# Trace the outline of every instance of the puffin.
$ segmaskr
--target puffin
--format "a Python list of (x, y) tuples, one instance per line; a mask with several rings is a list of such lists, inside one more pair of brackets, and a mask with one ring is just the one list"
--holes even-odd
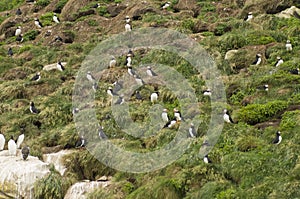
[(279, 66), (284, 62), (282, 58), (278, 56), (277, 59), (276, 64), (275, 62), (275, 67), (278, 67)]
[(285, 46), (287, 51), (292, 51), (292, 45), (290, 41), (291, 40), (287, 40), (286, 45)]
[(22, 15), (22, 12), (20, 8), (18, 8), (16, 12), (16, 15)]
[(22, 33), (21, 26), (18, 26), (15, 32), (15, 36), (17, 36), (21, 34)]
[(17, 145), (17, 149), (20, 149), (21, 148), (21, 144), (23, 143), (25, 135), (24, 136), (24, 131), (22, 131), (20, 135), (19, 135), (16, 143)]
[(41, 79), (40, 72), (37, 72), (36, 75), (35, 75), (29, 80), (32, 81), (39, 81)]
[(125, 18), (125, 22), (128, 23), (130, 23), (130, 19), (131, 20), (129, 16), (126, 16)]
[(165, 3), (160, 7), (164, 10), (170, 7), (171, 3), (172, 2), (170, 2), (169, 1)]
[(259, 90), (269, 91), (269, 85), (267, 84), (264, 85), (260, 86), (257, 87), (258, 91)]
[(204, 96), (211, 96), (212, 92), (211, 93), (211, 89), (205, 89), (207, 90), (203, 90), (202, 92)]
[(56, 13), (54, 13), (53, 17), (53, 21), (58, 24), (59, 22), (60, 24), (60, 19), (58, 17)]
[(249, 14), (243, 19), (248, 22), (249, 21), (252, 19), (253, 19), (253, 13), (251, 12), (247, 13)]
[(169, 120), (164, 126), (163, 128), (173, 128), (177, 122), (177, 120), (175, 119), (171, 120)]
[(196, 137), (196, 131), (193, 123), (190, 124), (189, 133), (189, 137), (194, 138)]
[(151, 77), (156, 76), (158, 75), (154, 72), (153, 71), (151, 67), (149, 66), (148, 65), (147, 70), (146, 72), (148, 76), (153, 76)]
[(94, 83), (96, 81), (94, 77), (91, 73), (92, 72), (88, 71), (86, 77), (90, 82)]
[(30, 102), (30, 107), (29, 108), (31, 113), (36, 114), (40, 113), (39, 112), (38, 108), (37, 110), (36, 108), (33, 101)]
[(30, 152), (30, 148), (28, 146), (24, 146), (21, 151), (22, 155), (24, 161), (26, 161), (28, 157)]
[(299, 68), (295, 68), (297, 69), (293, 69), (289, 71), (291, 74), (299, 75), (300, 73), (300, 72)]
[(13, 136), (11, 136), (10, 140), (8, 142), (8, 147), (9, 155), (12, 156), (16, 156), (17, 148), (17, 146), (13, 138)]
[(252, 65), (260, 65), (262, 61), (261, 54), (256, 54), (256, 58), (254, 62), (253, 61)]
[(112, 87), (109, 87), (107, 90), (107, 94), (111, 96), (111, 97), (116, 96), (118, 95), (114, 92)]
[(124, 95), (122, 93), (114, 104), (117, 105), (121, 105), (125, 102), (124, 98)]
[(123, 84), (122, 81), (115, 81), (112, 85), (114, 86), (113, 89), (114, 92), (116, 93), (122, 89), (123, 88)]
[(226, 123), (234, 123), (230, 115), (227, 110), (228, 109), (224, 109), (223, 111), (224, 115), (223, 113), (223, 118)]
[(168, 122), (169, 120), (169, 118), (167, 112), (168, 110), (167, 109), (163, 109), (163, 111), (161, 115), (162, 119), (164, 122)]
[(132, 76), (134, 76), (136, 73), (134, 69), (130, 66), (128, 66), (127, 70), (129, 75)]
[(64, 71), (65, 69), (60, 60), (57, 64), (57, 69), (60, 71)]
[(75, 148), (79, 148), (87, 146), (86, 145), (86, 141), (83, 135), (81, 136), (80, 136), (79, 140), (76, 142), (75, 147)]
[(153, 92), (150, 96), (150, 100), (152, 104), (153, 102), (153, 104), (158, 101), (158, 92), (157, 91)]
[(273, 140), (273, 144), (276, 144), (277, 145), (281, 143), (282, 139), (281, 133), (282, 132), (278, 131), (276, 133), (275, 139)]
[(98, 133), (99, 137), (101, 140), (105, 140), (109, 138), (107, 137), (103, 130), (105, 128), (103, 126), (99, 126)]
[(142, 102), (143, 99), (141, 95), (139, 90), (136, 90), (135, 95), (136, 100), (140, 100), (139, 101), (141, 100)]
[(109, 68), (114, 68), (115, 67), (117, 62), (116, 61), (115, 57), (112, 57), (109, 63)]
[(43, 27), (42, 23), (40, 22), (38, 18), (34, 18), (34, 22), (36, 27), (41, 28)]
[(213, 162), (209, 159), (209, 158), (207, 154), (206, 154), (203, 159), (204, 163), (208, 164)]
[(11, 56), (9, 57), (13, 56), (14, 52), (13, 54), (13, 51), (11, 47), (9, 47), (8, 52), (8, 56)]
[(22, 43), (24, 39), (23, 38), (23, 34), (19, 34), (21, 35), (16, 36), (16, 40), (18, 43)]
[(139, 86), (143, 86), (145, 84), (143, 80), (136, 74), (134, 76), (136, 82)]
[(183, 120), (182, 116), (179, 110), (175, 108), (173, 109), (174, 113), (174, 119), (175, 117), (177, 121), (179, 121)]
[(5, 139), (4, 135), (0, 132), (0, 150), (1, 152), (4, 148), (5, 144)]

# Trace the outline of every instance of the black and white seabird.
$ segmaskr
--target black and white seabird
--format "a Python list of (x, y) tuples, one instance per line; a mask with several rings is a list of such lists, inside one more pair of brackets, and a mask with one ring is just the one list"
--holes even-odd
[(22, 33), (21, 26), (18, 26), (15, 32), (15, 36), (17, 36), (21, 34)]
[(146, 72), (148, 76), (156, 76), (158, 75), (154, 72), (153, 71), (151, 67), (149, 66), (148, 65), (147, 70)]
[(223, 118), (225, 122), (230, 123), (234, 123), (230, 115), (227, 110), (228, 109), (224, 109), (223, 114), (224, 112)]
[(143, 80), (136, 74), (134, 76), (136, 82), (139, 86), (143, 86), (145, 84)]
[(113, 84), (114, 88), (113, 86), (113, 91), (116, 93), (122, 89), (123, 88), (123, 84), (122, 81), (115, 81)]
[(34, 21), (36, 27), (41, 28), (43, 27), (42, 23), (40, 22), (38, 18), (35, 18)]
[(86, 77), (91, 83), (94, 83), (96, 81), (94, 77), (93, 76), (90, 71), (88, 71)]
[(92, 89), (95, 91), (93, 92), (97, 92), (98, 88), (98, 83), (96, 82), (94, 82), (92, 86)]
[(30, 103), (30, 107), (29, 108), (31, 113), (36, 114), (40, 113), (39, 112), (38, 108), (37, 110), (34, 104), (35, 103), (31, 101)]
[(107, 94), (111, 96), (111, 97), (116, 96), (118, 95), (114, 92), (112, 87), (109, 87), (107, 90)]
[(125, 102), (124, 97), (124, 95), (122, 94), (120, 95), (119, 96), (117, 100), (114, 104), (117, 105), (121, 105)]
[(13, 136), (11, 136), (10, 140), (8, 142), (8, 147), (9, 155), (12, 156), (16, 156), (17, 148), (17, 146), (13, 138)]
[(295, 68), (297, 69), (293, 69), (289, 71), (291, 74), (299, 75), (300, 73), (300, 72), (299, 68)]
[(65, 68), (62, 64), (60, 60), (57, 64), (57, 69), (60, 71), (64, 71), (65, 69)]
[(273, 144), (280, 144), (281, 140), (282, 141), (281, 133), (282, 132), (278, 131), (276, 132), (276, 136), (273, 142)]
[(128, 23), (126, 23), (125, 26), (125, 31), (128, 32), (132, 30), (132, 28), (130, 24)]
[(58, 35), (56, 36), (55, 37), (54, 41), (57, 42), (63, 42), (63, 39)]
[(8, 50), (8, 56), (10, 56), (10, 57), (14, 55), (12, 54), (14, 54), (12, 49), (11, 46)]
[(207, 90), (203, 90), (202, 92), (204, 96), (211, 96), (212, 92), (211, 93), (211, 89), (205, 89)]
[(76, 142), (75, 147), (78, 148), (85, 147), (86, 145), (86, 140), (83, 135), (81, 136), (80, 136), (79, 140)]
[(4, 148), (5, 144), (5, 139), (4, 135), (0, 132), (0, 150), (1, 152)]
[(103, 129), (105, 128), (103, 126), (99, 126), (98, 133), (98, 135), (101, 140), (105, 140), (108, 139), (108, 138), (104, 132)]
[(177, 122), (176, 119), (172, 119), (174, 120), (169, 120), (164, 126), (163, 128), (173, 128)]
[(130, 19), (131, 20), (129, 16), (126, 16), (125, 18), (125, 22), (128, 23), (130, 23)]
[(292, 51), (292, 45), (290, 41), (291, 40), (287, 40), (286, 45), (285, 46), (287, 51)]
[(251, 12), (247, 13), (249, 14), (243, 19), (246, 21), (251, 21), (249, 20), (253, 19), (253, 13)]
[(204, 163), (208, 164), (213, 162), (209, 159), (208, 155), (205, 155), (203, 159)]
[(169, 120), (168, 114), (167, 113), (167, 109), (163, 109), (163, 111), (161, 115), (162, 119), (164, 122), (168, 122)]
[(20, 8), (18, 8), (16, 12), (16, 15), (22, 15), (22, 12)]
[(257, 87), (258, 90), (262, 90), (267, 91), (269, 90), (269, 85), (267, 84), (260, 86)]
[(40, 72), (37, 72), (36, 75), (34, 75), (31, 79), (31, 81), (39, 81), (41, 78)]
[(132, 66), (128, 66), (127, 70), (129, 75), (134, 76), (136, 73), (134, 69), (133, 70)]
[(165, 3), (160, 7), (165, 10), (166, 9), (170, 7), (171, 3), (172, 2), (167, 2)]
[(257, 54), (256, 57), (255, 61), (251, 64), (253, 65), (257, 65), (261, 64), (262, 61), (261, 54)]
[(136, 90), (135, 95), (136, 100), (143, 100), (143, 97), (141, 95), (139, 90)]
[(21, 148), (21, 144), (23, 143), (25, 135), (24, 136), (24, 132), (21, 132), (21, 133), (18, 137), (16, 144), (17, 144), (17, 149), (20, 149)]
[(100, 3), (96, 3), (95, 5), (91, 6), (91, 8), (95, 8), (96, 9), (100, 7)]
[(185, 120), (182, 118), (181, 112), (177, 109), (175, 108), (173, 109), (174, 113), (174, 119), (175, 117), (177, 121)]
[(128, 53), (126, 56), (126, 60), (125, 64), (127, 67), (131, 67), (132, 57), (131, 59), (132, 56), (133, 55)]
[(275, 62), (275, 67), (278, 67), (279, 66), (284, 62), (282, 58), (278, 56), (277, 59), (276, 64)]
[(196, 131), (193, 123), (190, 124), (189, 133), (189, 137), (194, 138), (196, 137)]
[(16, 41), (19, 43), (23, 42), (23, 34), (19, 34), (21, 35), (16, 36)]
[(58, 17), (56, 13), (54, 13), (53, 17), (53, 21), (56, 23), (60, 23), (60, 19)]
[(28, 157), (30, 152), (30, 148), (28, 146), (24, 146), (21, 151), (24, 162)]
[(113, 56), (110, 61), (109, 64), (109, 68), (114, 68), (115, 67), (117, 62), (116, 61), (115, 57)]
[(158, 100), (158, 92), (156, 91), (154, 92), (150, 95), (150, 100), (152, 104), (153, 102), (153, 104), (157, 102)]
[(79, 108), (75, 107), (72, 109), (72, 114), (74, 115), (78, 113), (80, 110)]

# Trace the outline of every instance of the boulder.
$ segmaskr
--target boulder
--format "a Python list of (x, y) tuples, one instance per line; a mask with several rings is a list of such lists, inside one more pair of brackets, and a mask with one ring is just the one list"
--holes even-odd
[(66, 195), (65, 195), (64, 199), (75, 199), (73, 198), (80, 199), (85, 199), (87, 198), (86, 195), (94, 190), (99, 188), (103, 188), (109, 186), (111, 183), (111, 181), (86, 181), (84, 182), (80, 182), (76, 183), (69, 188)]
[(43, 177), (49, 173), (49, 169), (48, 164), (41, 161), (36, 157), (30, 155), (26, 161), (23, 160), (20, 150), (17, 151), (17, 156), (9, 156), (7, 150), (5, 150), (0, 152), (0, 180), (1, 188), (5, 184), (9, 184), (13, 185), (11, 188), (10, 192), (15, 194), (13, 195), (19, 198), (28, 198), (32, 195), (34, 183), (39, 179)]
[(61, 151), (54, 153), (47, 154), (43, 154), (43, 158), (44, 162), (49, 163), (47, 164), (52, 164), (54, 165), (56, 170), (63, 176), (66, 170), (66, 168), (63, 164), (63, 158), (64, 156), (72, 153), (74, 151), (72, 150), (61, 150)]
[[(43, 68), (43, 70), (48, 71), (53, 70), (57, 70), (57, 63), (52, 63), (54, 64), (45, 65)], [(61, 62), (64, 67), (67, 63), (68, 62)]]
[(107, 10), (111, 17), (114, 17), (121, 13), (125, 8), (126, 10), (126, 6), (122, 4), (120, 5), (109, 5), (107, 8)]
[(275, 15), (278, 17), (281, 18), (288, 18), (295, 17), (300, 19), (300, 9), (294, 6), (291, 6), (291, 7)]

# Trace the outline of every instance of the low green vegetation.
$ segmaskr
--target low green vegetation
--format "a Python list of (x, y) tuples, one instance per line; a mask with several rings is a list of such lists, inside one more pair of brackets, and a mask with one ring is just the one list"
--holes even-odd
[[(289, 71), (300, 67), (300, 19), (293, 17), (288, 19), (280, 18), (274, 14), (266, 14), (265, 10), (273, 8), (276, 3), (265, 2), (264, 7), (256, 10), (254, 19), (248, 23), (243, 20), (244, 14), (258, 4), (244, 5), (245, 1), (197, 1), (192, 10), (194, 15), (186, 13), (178, 8), (181, 1), (172, 1), (172, 6), (166, 10), (160, 9), (161, 1), (151, 1), (145, 6), (143, 2), (129, 2), (125, 10), (115, 17), (110, 17), (109, 10), (118, 3), (122, 6), (125, 2), (120, 0), (82, 1), (83, 5), (76, 2), (65, 11), (68, 0), (58, 0), (55, 4), (48, 0), (38, 0), (32, 8), (23, 1), (0, 1), (0, 23), (8, 18), (13, 19), (14, 15), (4, 15), (8, 10), (13, 14), (18, 6), (28, 6), (28, 21), (18, 22), (23, 28), (24, 43), (18, 44), (15, 40), (15, 36), (9, 32), (15, 27), (3, 29), (0, 45), (0, 129), (7, 139), (12, 135), (16, 138), (20, 130), (20, 126), (25, 126), (25, 142), (30, 148), (32, 155), (42, 158), (44, 147), (53, 147), (70, 148), (75, 151), (64, 157), (63, 163), (67, 168), (63, 177), (51, 166), (49, 174), (34, 184), (34, 197), (44, 199), (63, 198), (68, 188), (77, 182), (84, 180), (96, 181), (103, 176), (112, 176), (111, 184), (87, 194), (87, 198), (124, 199), (174, 199), (215, 198), (220, 199), (243, 198), (299, 198), (300, 190), (299, 130), (300, 126), (300, 75), (291, 74)], [(153, 64), (153, 70), (157, 72), (160, 65), (165, 65), (181, 74), (189, 83), (183, 88), (192, 87), (197, 98), (197, 104), (192, 107), (200, 113), (195, 120), (200, 123), (197, 134), (183, 155), (171, 164), (159, 170), (140, 174), (118, 171), (100, 162), (84, 148), (75, 149), (75, 144), (82, 132), (74, 125), (72, 98), (75, 80), (81, 64), (98, 43), (124, 30), (123, 23), (125, 16), (135, 14), (141, 12), (141, 20), (132, 20), (133, 27), (159, 27), (177, 30), (190, 36), (213, 56), (220, 73), (219, 79), (223, 80), (227, 101), (211, 104), (211, 98), (202, 94), (207, 87), (204, 74), (195, 70), (190, 63), (174, 53), (155, 49), (137, 49), (133, 46), (128, 46), (135, 51), (131, 62), (135, 69), (140, 64)], [(164, 85), (156, 86), (157, 82), (139, 88), (143, 100), (137, 101), (134, 95), (127, 98), (130, 119), (137, 123), (144, 132), (145, 138), (139, 138), (126, 134), (119, 122), (126, 127), (127, 121), (121, 114), (114, 118), (107, 90), (110, 85), (127, 72), (125, 61), (126, 52), (116, 52), (117, 67), (110, 69), (106, 68), (97, 75), (101, 76), (93, 105), (100, 125), (104, 126), (105, 133), (113, 144), (125, 150), (140, 153), (146, 153), (159, 150), (175, 138), (179, 124), (173, 129), (162, 129), (153, 136), (153, 128), (143, 127), (143, 124), (148, 124), (153, 114), (153, 106), (149, 99), (152, 92), (159, 90), (159, 101), (154, 107), (167, 108), (169, 117), (173, 116), (173, 108), (181, 108), (189, 102), (181, 103), (171, 89)], [(210, 127), (212, 107), (216, 109), (218, 118), (222, 119), (224, 107), (230, 112), (235, 124), (225, 124), (216, 144), (209, 153), (212, 164), (205, 164), (199, 152), (204, 141), (211, 137), (205, 133)], [(37, 8), (38, 16), (43, 25), (52, 28), (51, 36), (46, 36), (46, 27), (39, 30), (33, 28), (33, 19), (37, 14), (32, 11)], [(42, 70), (45, 65), (58, 63), (58, 61), (67, 62), (65, 71), (51, 70)], [(57, 25), (52, 21), (53, 11), (65, 18), (76, 16)], [(35, 115), (29, 112), (29, 101), (34, 101), (36, 106), (41, 112)], [(280, 131), (283, 139), (279, 145), (273, 145), (276, 131)], [(252, 65), (257, 53), (262, 54), (262, 62), (259, 66)], [(37, 72), (41, 72), (41, 80), (37, 82), (29, 80)], [(285, 42), (289, 39), (294, 47), (289, 53), (285, 47)], [(277, 56), (283, 57), (284, 63), (275, 68)], [(3, 190), (8, 193), (13, 193), (15, 188), (8, 185)], [(15, 54), (9, 58), (6, 50), (11, 46)], [(230, 50), (237, 50), (228, 60), (224, 59)], [(298, 6), (296, 1), (283, 1), (284, 6), (290, 7), (291, 2)], [(53, 42), (56, 35), (63, 37), (64, 42)], [(100, 2), (100, 7), (96, 9), (90, 7)], [(212, 93), (218, 97), (217, 88), (213, 88)], [(78, 108), (83, 112), (90, 104)], [(268, 91), (261, 88), (266, 83), (269, 87)], [(96, 129), (93, 135), (98, 140), (98, 133)], [(79, 13), (88, 12), (88, 14), (80, 17)], [(155, 117), (160, 118), (160, 113)]]

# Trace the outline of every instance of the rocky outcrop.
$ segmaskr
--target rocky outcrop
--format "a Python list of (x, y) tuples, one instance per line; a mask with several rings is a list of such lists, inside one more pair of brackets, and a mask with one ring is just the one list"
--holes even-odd
[(17, 156), (9, 156), (7, 150), (0, 152), (0, 185), (6, 184), (10, 184), (15, 185), (15, 189), (11, 192), (15, 192), (14, 196), (18, 196), (18, 198), (30, 198), (33, 193), (33, 186), (35, 182), (40, 178), (44, 177), (46, 175), (50, 172), (47, 163), (40, 161), (37, 157), (29, 156), (25, 162), (22, 158), (21, 153), (18, 149)]
[(288, 18), (295, 17), (300, 19), (300, 9), (294, 6), (291, 7), (275, 15), (278, 17), (283, 18)]
[(65, 199), (75, 199), (73, 198), (80, 199), (87, 199), (86, 194), (98, 188), (103, 188), (108, 186), (112, 183), (109, 181), (87, 181), (85, 182), (79, 182), (75, 184), (68, 189), (67, 193), (64, 198)]
[(63, 164), (63, 158), (64, 156), (69, 154), (73, 152), (72, 150), (63, 150), (56, 153), (44, 154), (43, 157), (44, 162), (49, 163), (47, 164), (52, 164), (54, 165), (56, 170), (63, 176), (66, 170), (66, 168)]

